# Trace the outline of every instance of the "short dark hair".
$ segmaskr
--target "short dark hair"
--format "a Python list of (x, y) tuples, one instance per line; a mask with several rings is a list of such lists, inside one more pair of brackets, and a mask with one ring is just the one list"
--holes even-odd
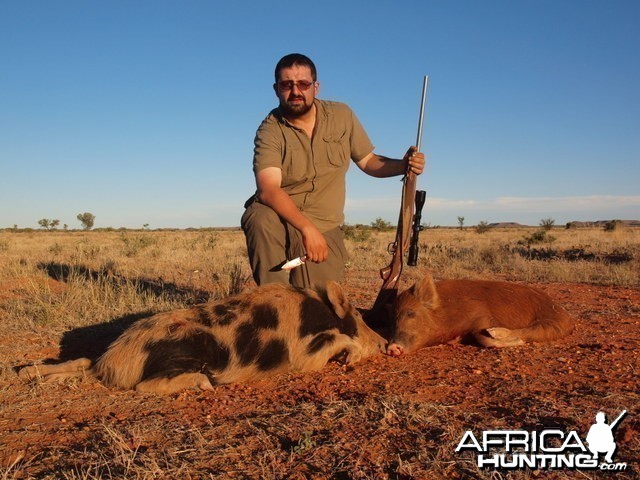
[(275, 82), (277, 83), (279, 79), (279, 75), (281, 70), (285, 68), (289, 68), (293, 66), (305, 66), (310, 69), (313, 82), (317, 81), (317, 75), (316, 68), (313, 62), (306, 56), (302, 54), (297, 53), (293, 53), (285, 56), (280, 59), (276, 66), (275, 71)]

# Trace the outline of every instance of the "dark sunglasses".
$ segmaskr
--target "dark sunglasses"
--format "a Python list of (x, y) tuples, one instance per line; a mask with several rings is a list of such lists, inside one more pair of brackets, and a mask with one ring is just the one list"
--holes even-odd
[(309, 89), (316, 82), (311, 82), (303, 80), (295, 82), (291, 80), (287, 80), (278, 82), (278, 88), (282, 91), (288, 91), (292, 90), (295, 86), (301, 91), (305, 91)]

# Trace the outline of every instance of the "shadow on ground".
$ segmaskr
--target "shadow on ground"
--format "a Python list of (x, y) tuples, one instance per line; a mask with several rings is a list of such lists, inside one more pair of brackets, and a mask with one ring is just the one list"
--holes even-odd
[[(128, 278), (118, 274), (108, 268), (94, 270), (82, 265), (73, 265), (51, 262), (41, 263), (37, 266), (55, 280), (66, 283), (76, 279), (93, 282), (106, 282), (114, 287), (120, 287), (131, 284), (138, 292), (164, 298), (170, 301), (179, 302), (189, 305), (193, 305), (205, 302), (209, 300), (211, 293), (205, 290), (181, 287), (174, 283), (148, 279)], [(95, 361), (101, 354), (105, 352), (109, 345), (129, 327), (138, 320), (150, 316), (156, 312), (144, 311), (113, 319), (107, 322), (73, 329), (63, 335), (60, 346), (60, 360), (64, 361), (81, 357), (85, 357)]]

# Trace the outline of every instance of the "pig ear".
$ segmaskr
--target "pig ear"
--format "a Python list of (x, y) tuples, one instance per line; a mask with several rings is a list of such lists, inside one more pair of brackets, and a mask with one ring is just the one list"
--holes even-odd
[(342, 288), (337, 282), (333, 281), (328, 281), (326, 287), (327, 297), (333, 308), (335, 312), (339, 318), (344, 319), (346, 316), (350, 306), (349, 302), (346, 297)]
[(432, 307), (435, 307), (439, 302), (439, 298), (436, 289), (435, 284), (431, 275), (427, 272), (422, 280), (414, 286), (414, 294), (422, 304)]

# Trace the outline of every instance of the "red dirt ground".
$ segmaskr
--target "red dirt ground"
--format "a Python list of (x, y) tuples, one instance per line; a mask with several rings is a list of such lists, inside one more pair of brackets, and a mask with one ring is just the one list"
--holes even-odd
[[(639, 385), (640, 289), (571, 284), (536, 285), (566, 308), (577, 321), (577, 330), (563, 341), (498, 350), (456, 345), (437, 346), (398, 358), (379, 356), (348, 368), (332, 364), (319, 373), (288, 374), (250, 384), (222, 386), (211, 392), (185, 392), (167, 398), (107, 389), (92, 380), (56, 385), (23, 383), (13, 372), (15, 367), (60, 355), (59, 339), (43, 328), (30, 333), (2, 333), (0, 356), (5, 363), (0, 421), (0, 472), (3, 478), (377, 478), (640, 478), (640, 390)], [(624, 472), (553, 470), (497, 471), (477, 468), (475, 452), (454, 452), (467, 429), (479, 437), (483, 430), (541, 430), (554, 427), (565, 432), (575, 430), (583, 441), (598, 411), (604, 411), (610, 421), (624, 409), (629, 412), (614, 432), (618, 448), (614, 461), (628, 464)], [(377, 287), (364, 294), (346, 285), (354, 304), (361, 308), (372, 304)]]

